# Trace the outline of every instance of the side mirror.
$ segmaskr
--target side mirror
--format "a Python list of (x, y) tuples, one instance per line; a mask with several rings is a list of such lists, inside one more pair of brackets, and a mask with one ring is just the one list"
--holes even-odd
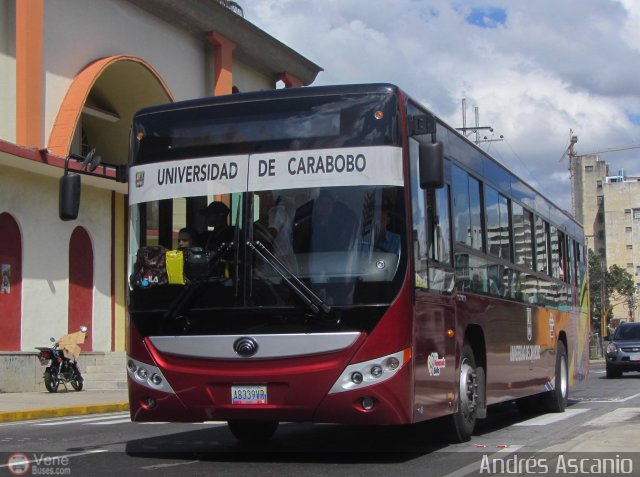
[(80, 175), (76, 174), (69, 174), (61, 177), (59, 183), (59, 218), (64, 221), (75, 220), (78, 216), (80, 201), (81, 179)]
[(55, 343), (55, 338), (51, 337), (50, 340), (51, 342)]
[(439, 141), (428, 143), (421, 143), (419, 146), (419, 171), (420, 187), (424, 189), (429, 188), (442, 188), (444, 185), (444, 163), (443, 144)]

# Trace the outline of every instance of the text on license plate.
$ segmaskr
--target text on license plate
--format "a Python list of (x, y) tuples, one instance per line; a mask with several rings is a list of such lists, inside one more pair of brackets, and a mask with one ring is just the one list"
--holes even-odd
[(267, 386), (261, 385), (245, 385), (241, 386), (231, 386), (231, 403), (244, 405), (247, 404), (267, 404)]
[(634, 353), (629, 355), (630, 361), (640, 361), (640, 353)]

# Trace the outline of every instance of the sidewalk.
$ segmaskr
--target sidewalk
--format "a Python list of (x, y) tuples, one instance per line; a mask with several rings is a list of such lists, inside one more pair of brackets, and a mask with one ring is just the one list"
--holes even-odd
[(68, 391), (61, 389), (56, 393), (42, 392), (0, 393), (0, 422), (5, 422), (89, 414), (126, 411), (129, 409), (128, 402), (128, 390), (85, 390), (78, 392), (72, 390)]

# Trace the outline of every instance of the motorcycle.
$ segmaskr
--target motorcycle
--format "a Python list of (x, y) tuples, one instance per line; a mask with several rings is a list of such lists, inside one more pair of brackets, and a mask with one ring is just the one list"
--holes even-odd
[(49, 339), (54, 344), (50, 347), (35, 347), (39, 352), (38, 356), (41, 366), (45, 368), (43, 376), (46, 389), (52, 393), (56, 393), (61, 383), (67, 389), (66, 383), (70, 383), (74, 390), (79, 391), (83, 390), (83, 379), (77, 362), (80, 352), (80, 344), (84, 344), (87, 330), (87, 326), (82, 326), (78, 332), (68, 334), (62, 337), (57, 342), (53, 337)]

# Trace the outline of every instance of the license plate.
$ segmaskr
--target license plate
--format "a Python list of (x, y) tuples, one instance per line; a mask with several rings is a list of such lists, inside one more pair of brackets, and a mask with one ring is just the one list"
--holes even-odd
[(632, 361), (640, 361), (640, 353), (633, 353), (635, 354), (630, 354), (629, 358), (631, 362)]
[(241, 386), (231, 386), (231, 403), (235, 405), (267, 404), (267, 386), (259, 385), (245, 385)]
[(41, 367), (48, 367), (51, 365), (52, 361), (51, 359), (41, 359), (40, 361)]

